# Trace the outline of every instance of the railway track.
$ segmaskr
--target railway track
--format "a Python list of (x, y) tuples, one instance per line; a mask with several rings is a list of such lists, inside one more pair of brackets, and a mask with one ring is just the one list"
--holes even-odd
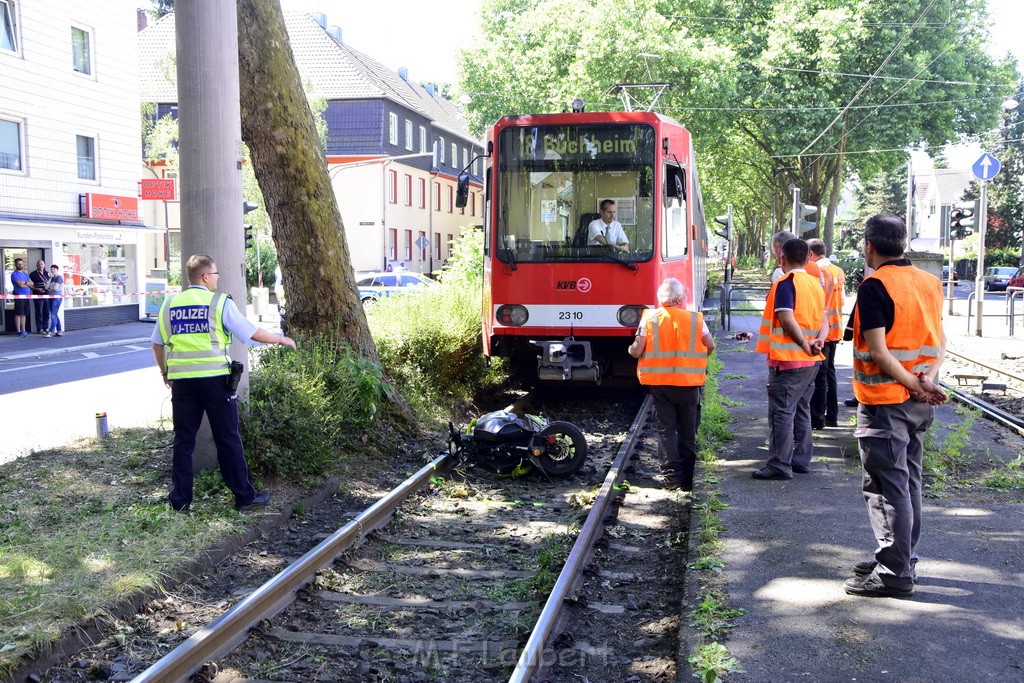
[[(684, 561), (649, 567), (647, 557), (670, 559), (676, 552), (669, 543), (687, 529), (677, 494), (661, 491), (650, 478), (657, 473), (655, 437), (647, 422), (649, 403), (630, 398), (628, 415), (622, 407), (598, 409), (593, 402), (560, 406), (563, 414), (584, 429), (590, 449), (587, 468), (572, 478), (550, 481), (539, 478), (506, 479), (459, 467), (440, 477), (451, 456), (439, 456), (334, 532), (314, 531), (322, 540), (259, 586), (235, 585), (238, 568), (205, 581), (211, 592), (155, 601), (121, 639), (117, 657), (106, 657), (106, 671), (118, 680), (153, 681), (356, 680), (529, 681), (563, 668), (556, 681), (591, 668), (595, 680), (626, 678), (631, 670), (654, 679), (675, 666), (678, 634), (679, 577)], [(96, 672), (102, 652), (91, 652), (50, 675), (52, 681), (81, 680)], [(221, 613), (200, 629), (183, 628), (174, 604), (193, 603)], [(267, 550), (252, 549), (254, 563), (281, 564)], [(237, 600), (229, 609), (225, 591)]]
[(957, 401), (980, 411), (992, 420), (1018, 434), (1024, 435), (1024, 420), (1021, 415), (1024, 404), (1024, 377), (1005, 368), (996, 367), (994, 362), (989, 362), (951, 350), (946, 351), (953, 367), (943, 367), (944, 374), (957, 379), (957, 384), (946, 382), (942, 384)]

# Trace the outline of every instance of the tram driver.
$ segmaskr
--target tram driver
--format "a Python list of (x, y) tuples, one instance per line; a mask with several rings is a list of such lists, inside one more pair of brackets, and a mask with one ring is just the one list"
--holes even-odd
[(588, 245), (602, 245), (611, 247), (619, 251), (628, 251), (629, 243), (621, 225), (615, 218), (617, 209), (615, 201), (611, 199), (605, 199), (600, 202), (600, 218), (596, 219), (589, 224)]

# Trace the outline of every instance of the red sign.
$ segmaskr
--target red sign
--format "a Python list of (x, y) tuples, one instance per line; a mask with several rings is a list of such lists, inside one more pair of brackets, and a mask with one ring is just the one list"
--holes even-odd
[(88, 193), (80, 195), (80, 215), (87, 218), (94, 219), (121, 221), (139, 221), (138, 204), (138, 199), (133, 197)]
[(143, 200), (162, 200), (173, 201), (177, 199), (176, 192), (176, 184), (175, 179), (171, 178), (166, 179), (150, 178), (140, 180), (140, 198)]

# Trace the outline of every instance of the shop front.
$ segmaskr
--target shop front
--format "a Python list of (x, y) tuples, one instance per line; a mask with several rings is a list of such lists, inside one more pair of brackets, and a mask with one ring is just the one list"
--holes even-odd
[[(23, 259), (29, 271), (34, 270), (38, 261), (43, 259), (48, 273), (51, 265), (56, 264), (65, 280), (64, 301), (61, 307), (64, 329), (68, 331), (137, 321), (145, 315), (145, 287), (143, 275), (147, 272), (140, 260), (145, 257), (147, 240), (154, 240), (154, 230), (141, 226), (105, 226), (76, 223), (71, 224), (0, 221), (0, 265), (2, 269), (4, 295), (13, 294), (11, 277), (16, 259)], [(4, 296), (0, 333), (13, 333), (13, 299)], [(32, 240), (23, 239), (26, 234), (32, 235)]]

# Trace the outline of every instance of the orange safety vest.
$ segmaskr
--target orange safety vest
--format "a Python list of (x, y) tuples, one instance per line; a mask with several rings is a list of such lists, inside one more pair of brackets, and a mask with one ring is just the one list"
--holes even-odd
[(821, 353), (810, 356), (789, 337), (775, 311), (775, 298), (778, 285), (787, 279), (791, 279), (795, 289), (795, 297), (794, 316), (806, 339), (813, 339), (817, 337), (824, 317), (824, 293), (819, 280), (805, 272), (791, 271), (775, 282), (769, 292), (760, 326), (756, 352), (767, 353), (770, 360), (787, 361), (820, 361), (825, 359)]
[(829, 329), (826, 341), (838, 341), (842, 339), (844, 328), (842, 317), (843, 294), (845, 286), (845, 274), (841, 267), (831, 264), (822, 269), (822, 273), (829, 279), (831, 289), (826, 292), (826, 315), (829, 325)]
[[(878, 269), (870, 277), (880, 280), (894, 303), (895, 314), (892, 328), (885, 336), (886, 346), (895, 359), (908, 371), (916, 375), (927, 372), (938, 358), (942, 341), (941, 314), (943, 298), (939, 279), (913, 266), (891, 266)], [(854, 361), (853, 385), (855, 397), (862, 403), (870, 405), (903, 403), (910, 398), (910, 393), (901, 383), (882, 371), (873, 359), (861, 331), (859, 306), (854, 315)]]
[(642, 385), (701, 386), (705, 384), (708, 350), (703, 341), (703, 314), (672, 306), (645, 311), (642, 323), (645, 330), (645, 350), (637, 365), (637, 376)]

